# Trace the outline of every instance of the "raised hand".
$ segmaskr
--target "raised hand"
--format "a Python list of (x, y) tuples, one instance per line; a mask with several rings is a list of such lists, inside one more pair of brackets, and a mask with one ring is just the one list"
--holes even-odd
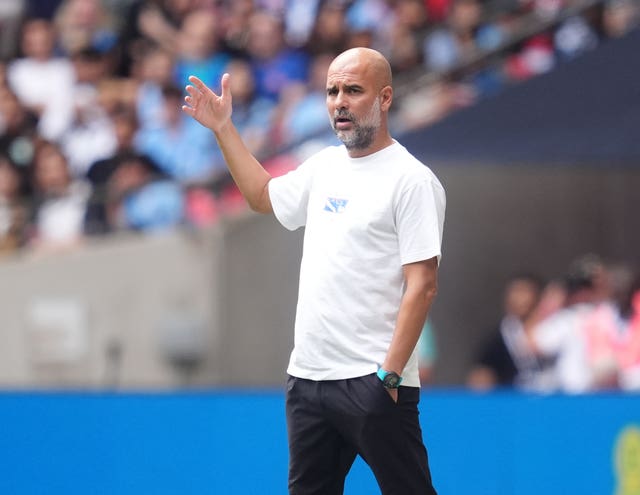
[(191, 84), (186, 86), (186, 90), (188, 94), (185, 98), (185, 105), (181, 106), (183, 111), (195, 119), (204, 126), (215, 132), (219, 131), (231, 121), (232, 107), (232, 98), (229, 85), (229, 74), (225, 73), (222, 77), (221, 82), (221, 93), (220, 97), (204, 84), (201, 80), (194, 76), (188, 77)]

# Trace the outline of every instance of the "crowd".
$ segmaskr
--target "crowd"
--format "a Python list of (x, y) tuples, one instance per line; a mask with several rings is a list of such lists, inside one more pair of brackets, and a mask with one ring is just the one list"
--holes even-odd
[(509, 49), (498, 65), (474, 67), (453, 77), (449, 72), (482, 51), (495, 49), (524, 27), (524, 19), (551, 17), (573, 0), (533, 0), (486, 3), (471, 0), (3, 0), (0, 13), (0, 253), (24, 246), (55, 248), (77, 244), (88, 236), (121, 230), (156, 231), (184, 224), (199, 226), (215, 223), (221, 208), (219, 193), (210, 186), (227, 173), (213, 135), (179, 111), (188, 75), (194, 74), (216, 89), (223, 71), (233, 73), (234, 121), (253, 153), (263, 158), (328, 129), (325, 104), (325, 77), (328, 64), (338, 52), (353, 46), (370, 46), (387, 55), (397, 76), (418, 70), (449, 75), (397, 102), (392, 120), (396, 132), (429, 123), (509, 83), (548, 70), (559, 57), (572, 57), (604, 38), (622, 35), (637, 22), (638, 10), (635, 0), (609, 0)]
[(513, 387), (528, 391), (579, 393), (608, 390), (640, 391), (640, 274), (636, 274), (627, 266), (605, 263), (597, 255), (587, 254), (573, 261), (562, 279), (545, 284), (538, 277), (528, 274), (515, 275), (506, 285), (504, 295), (504, 314), (494, 331), (478, 350), (467, 380), (468, 385), (475, 389), (484, 390), (496, 387)]

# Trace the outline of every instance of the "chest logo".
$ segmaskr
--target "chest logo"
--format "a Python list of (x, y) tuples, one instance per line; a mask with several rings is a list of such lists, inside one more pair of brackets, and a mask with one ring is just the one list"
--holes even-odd
[(342, 213), (345, 211), (348, 200), (346, 199), (327, 197), (325, 203), (323, 210), (334, 213)]

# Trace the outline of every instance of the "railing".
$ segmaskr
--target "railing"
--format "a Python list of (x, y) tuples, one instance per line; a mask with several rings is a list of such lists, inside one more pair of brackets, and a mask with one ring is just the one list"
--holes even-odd
[(579, 15), (598, 5), (604, 4), (606, 0), (577, 0), (559, 11), (553, 17), (545, 18), (534, 12), (522, 15), (518, 22), (518, 27), (513, 34), (509, 36), (496, 47), (489, 50), (478, 50), (462, 59), (451, 68), (441, 71), (428, 71), (422, 68), (404, 73), (396, 78), (397, 83), (393, 95), (401, 99), (417, 89), (443, 81), (460, 80), (465, 76), (477, 71), (479, 67), (486, 67), (491, 63), (503, 58), (504, 54), (529, 39), (539, 34), (544, 33), (556, 27), (569, 18)]

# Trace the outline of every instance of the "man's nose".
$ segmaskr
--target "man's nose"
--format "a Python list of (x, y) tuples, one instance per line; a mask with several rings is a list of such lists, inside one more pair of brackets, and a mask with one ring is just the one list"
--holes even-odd
[(341, 91), (337, 93), (335, 100), (335, 105), (337, 110), (346, 109), (347, 109), (348, 105), (347, 99), (345, 97), (344, 93)]

